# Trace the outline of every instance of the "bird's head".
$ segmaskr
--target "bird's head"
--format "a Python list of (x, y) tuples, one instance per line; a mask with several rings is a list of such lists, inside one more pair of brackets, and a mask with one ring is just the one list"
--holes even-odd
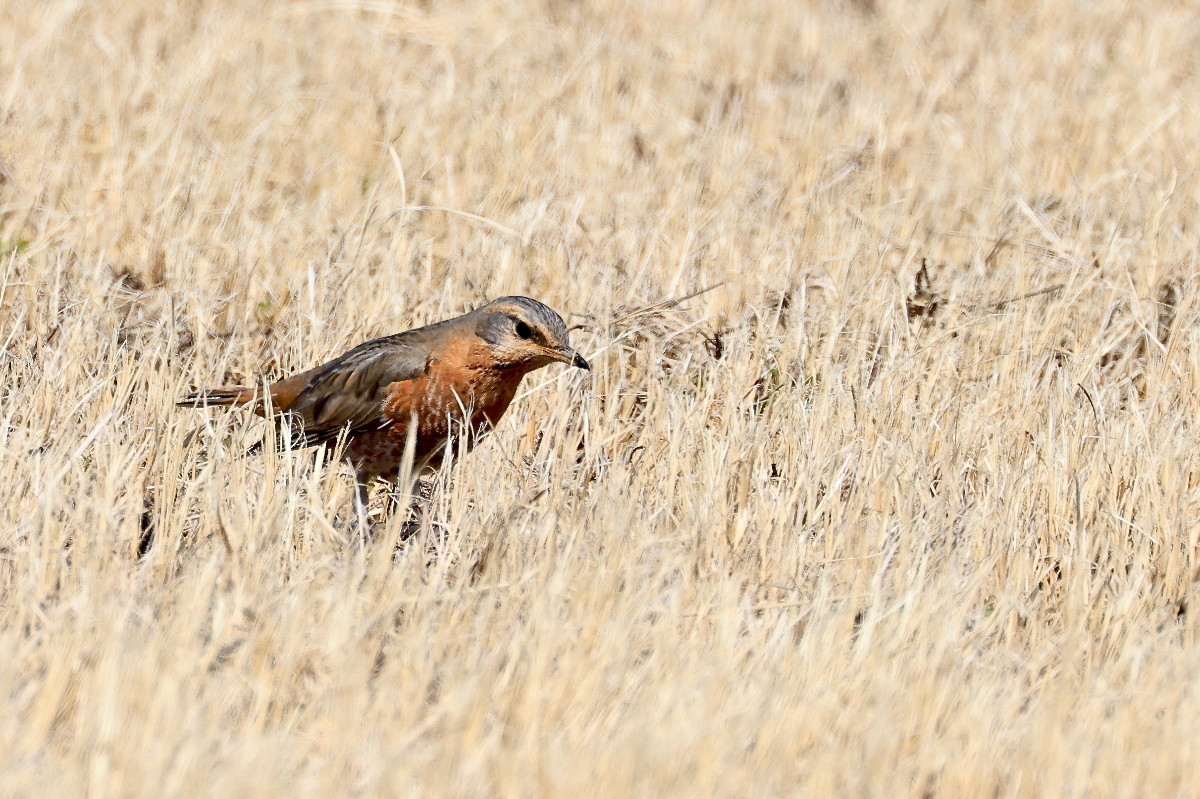
[(479, 320), (476, 332), (487, 344), (499, 364), (510, 367), (523, 367), (532, 370), (557, 361), (590, 371), (589, 363), (570, 346), (568, 330), (562, 318), (546, 305), (530, 298), (518, 296), (507, 296), (495, 300), (476, 310)]

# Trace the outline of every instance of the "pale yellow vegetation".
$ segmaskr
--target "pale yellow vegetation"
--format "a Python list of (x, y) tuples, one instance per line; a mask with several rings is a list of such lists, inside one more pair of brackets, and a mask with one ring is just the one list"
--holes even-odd
[[(558, 0), (442, 3), (7, 0), (0, 16), (0, 795), (29, 796), (1175, 796), (1200, 794), (1200, 670), (1197, 285), (1200, 21), (1189, 4), (1158, 2), (807, 2)], [(510, 292), (535, 296), (563, 313), (595, 371), (538, 371), (497, 432), (433, 485), (418, 538), (394, 553), (398, 518), (365, 545), (344, 524), (352, 488), (345, 469), (298, 452), (239, 457), (262, 429), (253, 416), (173, 408), (185, 390), (304, 369), (365, 339), (441, 319)]]

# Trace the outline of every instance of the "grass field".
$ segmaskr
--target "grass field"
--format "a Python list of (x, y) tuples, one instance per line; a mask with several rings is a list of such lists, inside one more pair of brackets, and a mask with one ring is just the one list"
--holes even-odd
[[(533, 0), (395, 3), (372, 0), (242, 3), (6, 0), (0, 21), (0, 797), (657, 796), (1200, 796), (1200, 574), (1198, 269), (1200, 19), (1190, 5), (1164, 2), (813, 2)], [(280, 376), (315, 364), (363, 340), (451, 316), (504, 293), (533, 295), (563, 313), (593, 373), (552, 367), (534, 374), (496, 433), (431, 484), (417, 538), (398, 550), (399, 515), (366, 544), (345, 525), (353, 488), (346, 468), (303, 453), (238, 454), (263, 431), (252, 416), (172, 407), (191, 388)]]

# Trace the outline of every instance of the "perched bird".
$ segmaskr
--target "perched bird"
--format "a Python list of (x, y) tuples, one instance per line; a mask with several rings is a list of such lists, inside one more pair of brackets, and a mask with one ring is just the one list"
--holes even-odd
[[(268, 403), (256, 387), (225, 387), (194, 392), (177, 403), (180, 407), (249, 406), (261, 416), (271, 415), (278, 432), (288, 420), (292, 447), (331, 446), (344, 436), (346, 458), (355, 470), (360, 508), (365, 508), (368, 484), (377, 479), (394, 482), (440, 466), (447, 441), (459, 435), (466, 448), (501, 419), (526, 374), (557, 361), (590, 371), (589, 363), (571, 347), (564, 319), (544, 304), (527, 297), (507, 296), (452, 319), (366, 342), (319, 366), (267, 386)], [(414, 437), (413, 475), (399, 475), (410, 430)]]

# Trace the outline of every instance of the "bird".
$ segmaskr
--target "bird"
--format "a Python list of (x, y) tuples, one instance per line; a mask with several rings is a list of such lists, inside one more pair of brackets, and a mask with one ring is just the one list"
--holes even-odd
[[(568, 329), (561, 316), (542, 302), (523, 296), (504, 296), (454, 318), (365, 342), (318, 366), (269, 384), (265, 391), (249, 386), (218, 387), (191, 392), (175, 403), (181, 407), (247, 407), (273, 422), (276, 436), (294, 448), (333, 447), (344, 440), (343, 455), (354, 469), (360, 519), (365, 518), (369, 487), (375, 480), (393, 484), (440, 468), (448, 442), (456, 438), (467, 451), (502, 419), (526, 374), (557, 362), (590, 371), (590, 364), (570, 346)], [(402, 474), (411, 435), (413, 448), (409, 475)], [(259, 443), (249, 453), (259, 452)]]

